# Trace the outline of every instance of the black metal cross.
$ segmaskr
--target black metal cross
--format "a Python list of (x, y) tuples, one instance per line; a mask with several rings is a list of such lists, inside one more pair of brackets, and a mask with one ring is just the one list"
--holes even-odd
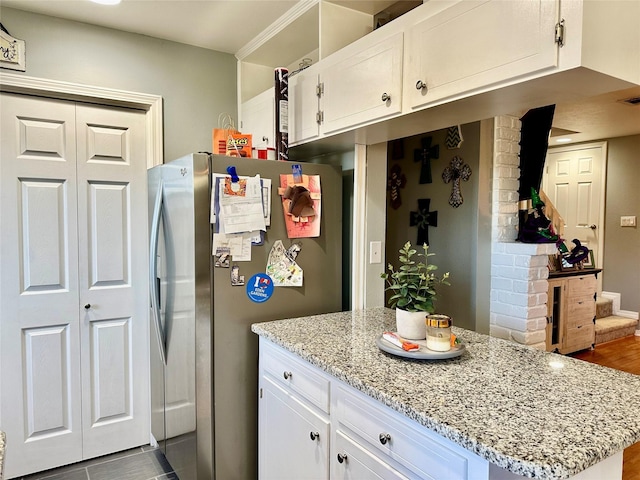
[(425, 137), (421, 139), (422, 149), (414, 149), (414, 162), (421, 162), (421, 167), (419, 183), (421, 184), (432, 183), (431, 164), (431, 159), (439, 159), (439, 145), (431, 146), (432, 137)]
[(418, 228), (416, 245), (421, 246), (426, 243), (429, 246), (428, 232), (427, 227), (432, 226), (437, 228), (437, 219), (438, 211), (429, 212), (430, 204), (430, 199), (418, 199), (418, 212), (410, 212), (410, 226), (417, 226)]

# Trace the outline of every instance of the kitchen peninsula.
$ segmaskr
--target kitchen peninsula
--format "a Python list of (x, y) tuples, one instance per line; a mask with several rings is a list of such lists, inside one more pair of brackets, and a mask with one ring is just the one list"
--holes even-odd
[[(382, 478), (475, 479), (608, 479), (621, 478), (623, 449), (640, 440), (640, 377), (454, 327), (453, 331), (467, 348), (461, 357), (443, 360), (412, 360), (385, 353), (376, 346), (376, 339), (385, 331), (395, 329), (395, 311), (384, 308), (360, 310), (253, 324), (252, 331), (260, 336), (259, 465), (261, 479), (271, 478), (278, 470), (279, 454), (288, 469), (313, 468), (319, 478), (355, 478), (372, 471)], [(315, 464), (312, 468), (303, 455), (310, 454)]]

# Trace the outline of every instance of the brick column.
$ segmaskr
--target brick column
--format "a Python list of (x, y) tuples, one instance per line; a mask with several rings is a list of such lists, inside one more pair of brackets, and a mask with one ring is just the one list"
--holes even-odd
[(548, 278), (547, 255), (557, 252), (555, 244), (529, 244), (516, 242), (518, 221), (518, 193), (520, 172), (519, 161), (520, 120), (513, 116), (502, 116), (494, 118), (494, 141), (492, 227), (491, 285), (490, 302), (490, 335), (539, 348), (545, 350)]

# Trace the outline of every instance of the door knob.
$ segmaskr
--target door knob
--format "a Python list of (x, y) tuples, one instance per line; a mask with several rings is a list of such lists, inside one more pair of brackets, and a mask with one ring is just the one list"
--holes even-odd
[(310, 434), (310, 438), (313, 442), (314, 441), (320, 437), (319, 432), (315, 432), (311, 431)]
[(595, 224), (591, 224), (589, 228), (593, 230), (596, 230), (597, 226)]
[(284, 371), (283, 374), (284, 379), (288, 380), (288, 379), (292, 377), (292, 372)]
[(380, 433), (379, 436), (379, 440), (382, 445), (384, 445), (391, 440), (391, 435), (388, 433)]
[(386, 93), (383, 93), (381, 99), (384, 102), (389, 101), (391, 100), (391, 96)]
[(337, 459), (339, 463), (343, 463), (346, 459), (347, 461), (347, 454), (345, 453), (338, 453), (337, 455)]
[(87, 304), (83, 307), (87, 310), (89, 310), (91, 308), (91, 304), (87, 303), (89, 304)]
[(427, 88), (427, 87), (426, 83), (421, 80), (418, 80), (416, 83), (416, 89), (418, 90), (422, 90)]

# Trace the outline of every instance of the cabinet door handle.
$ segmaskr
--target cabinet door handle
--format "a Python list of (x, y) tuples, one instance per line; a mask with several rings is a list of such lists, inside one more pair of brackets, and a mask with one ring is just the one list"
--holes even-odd
[(386, 102), (391, 100), (391, 96), (386, 93), (383, 93), (381, 98), (382, 102)]
[(87, 310), (89, 310), (91, 308), (91, 304), (87, 303), (89, 304), (87, 304), (83, 307)]
[(416, 89), (418, 90), (422, 90), (427, 89), (427, 87), (426, 83), (421, 80), (418, 80), (416, 83)]
[(379, 440), (382, 445), (386, 445), (391, 439), (391, 435), (388, 433), (380, 433), (379, 436)]
[(337, 459), (340, 464), (341, 462), (341, 464), (347, 460), (347, 454), (345, 453), (338, 453), (337, 455)]
[(284, 371), (283, 376), (285, 380), (287, 380), (291, 378), (292, 376), (292, 372)]
[(314, 431), (310, 432), (310, 438), (313, 442), (314, 441), (318, 439), (319, 439), (319, 432), (312, 432)]

